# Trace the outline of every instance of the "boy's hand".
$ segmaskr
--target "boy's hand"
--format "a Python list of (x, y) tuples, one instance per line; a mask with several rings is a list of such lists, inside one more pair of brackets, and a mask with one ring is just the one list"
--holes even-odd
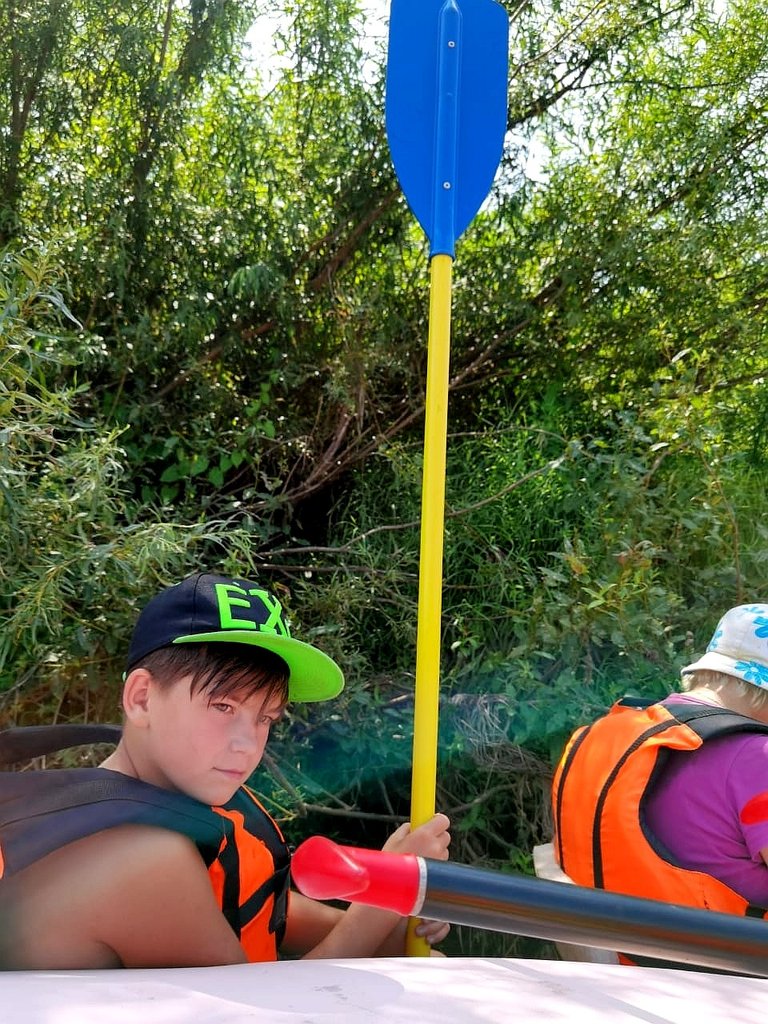
[(410, 823), (404, 823), (392, 834), (383, 846), (383, 851), (391, 853), (410, 854), (438, 860), (447, 860), (450, 841), (449, 820), (447, 816), (438, 812), (427, 822), (412, 830)]
[[(412, 830), (410, 823), (404, 823), (392, 834), (383, 846), (383, 851), (390, 853), (411, 854), (437, 860), (447, 860), (449, 855), (450, 834), (449, 830), (450, 822), (447, 816), (438, 812), (427, 822)], [(414, 932), (424, 939), (430, 946), (434, 946), (445, 938), (451, 929), (449, 923), (420, 918)], [(444, 955), (432, 949), (431, 956)]]
[(414, 930), (416, 935), (424, 939), (430, 946), (434, 946), (446, 938), (450, 930), (450, 925), (446, 922), (442, 922), (429, 919), (420, 919)]

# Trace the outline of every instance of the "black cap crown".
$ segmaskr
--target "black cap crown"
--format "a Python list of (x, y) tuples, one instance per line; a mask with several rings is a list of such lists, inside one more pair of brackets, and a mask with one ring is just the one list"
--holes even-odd
[(345, 684), (341, 670), (330, 657), (315, 647), (292, 638), (279, 599), (258, 584), (243, 579), (199, 573), (160, 593), (149, 602), (140, 614), (133, 632), (128, 654), (128, 671), (151, 652), (173, 644), (201, 642), (231, 642), (248, 644), (268, 649), (283, 658), (289, 669), (289, 698), (296, 701), (318, 701), (338, 696)]

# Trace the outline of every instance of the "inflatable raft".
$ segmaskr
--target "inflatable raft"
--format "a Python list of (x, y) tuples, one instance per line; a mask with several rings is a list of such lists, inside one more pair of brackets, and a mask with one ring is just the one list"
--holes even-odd
[(457, 958), (374, 959), (282, 962), (273, 964), (158, 970), (8, 973), (0, 975), (2, 1020), (11, 1024), (307, 1024), (408, 1024), (618, 1024), (764, 1024), (768, 997), (768, 980), (650, 969), (541, 960)]

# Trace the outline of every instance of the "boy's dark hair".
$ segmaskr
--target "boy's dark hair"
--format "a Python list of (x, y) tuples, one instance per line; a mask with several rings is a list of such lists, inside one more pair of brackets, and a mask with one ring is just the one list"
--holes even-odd
[(165, 646), (145, 656), (132, 669), (143, 668), (151, 673), (160, 687), (169, 687), (185, 676), (190, 676), (190, 695), (204, 691), (209, 701), (232, 695), (245, 699), (263, 691), (266, 699), (278, 698), (285, 704), (288, 699), (289, 670), (285, 660), (265, 648), (239, 643), (216, 642)]

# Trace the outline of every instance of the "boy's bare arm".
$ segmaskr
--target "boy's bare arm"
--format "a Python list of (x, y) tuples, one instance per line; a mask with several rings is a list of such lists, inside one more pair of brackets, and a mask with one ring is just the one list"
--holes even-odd
[(245, 962), (245, 954), (216, 903), (205, 865), (191, 840), (168, 830), (132, 825), (112, 829), (70, 844), (45, 858), (20, 875), (20, 939), (22, 966), (31, 969), (117, 966), (136, 967), (201, 966)]
[(112, 887), (112, 903), (109, 923), (101, 927), (105, 940), (116, 952), (126, 967), (205, 966), (246, 962), (245, 953), (217, 904), (206, 867), (193, 843), (181, 834), (149, 828), (146, 834), (133, 844), (132, 856), (124, 858), (121, 885)]

